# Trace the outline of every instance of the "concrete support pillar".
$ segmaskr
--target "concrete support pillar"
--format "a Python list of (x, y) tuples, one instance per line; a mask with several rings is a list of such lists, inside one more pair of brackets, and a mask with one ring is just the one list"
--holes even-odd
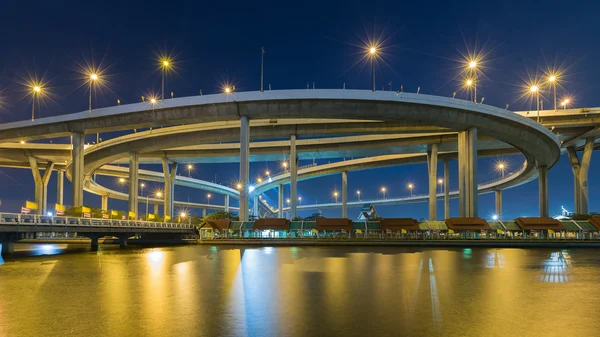
[(224, 202), (224, 208), (225, 212), (229, 212), (230, 197), (229, 195), (225, 195)]
[(539, 196), (539, 205), (540, 217), (549, 217), (548, 204), (548, 178), (547, 176), (548, 170), (547, 166), (539, 166), (538, 169)]
[(585, 144), (584, 149), (581, 161), (581, 166), (579, 172), (579, 179), (580, 201), (580, 214), (589, 214), (589, 198), (588, 179), (588, 175), (591, 159), (592, 154), (595, 145), (594, 138), (587, 138)]
[(95, 235), (91, 235), (90, 237), (89, 235), (91, 242), (91, 250), (94, 251), (98, 250), (99, 242), (99, 236)]
[(248, 221), (249, 198), (249, 145), (249, 120), (248, 116), (241, 116), (240, 119), (240, 176), (239, 180), (242, 186), (240, 193), (240, 204), (239, 213), (240, 221)]
[(57, 171), (57, 194), (56, 203), (63, 205), (64, 205), (64, 170), (61, 169)]
[(133, 212), (135, 215), (136, 220), (139, 216), (138, 207), (139, 183), (138, 180), (138, 168), (139, 158), (137, 152), (129, 152), (129, 187), (128, 204), (128, 208), (129, 212)]
[(158, 215), (159, 213), (159, 204), (157, 203), (155, 203), (153, 204), (154, 208), (153, 214)]
[(347, 203), (348, 199), (347, 192), (347, 171), (343, 171), (342, 174), (342, 192), (341, 190), (342, 196), (342, 218), (347, 218)]
[(570, 162), (572, 169), (574, 180), (574, 212), (581, 215), (581, 194), (579, 177), (580, 175), (580, 166), (581, 168), (580, 162), (578, 156), (574, 147), (567, 148), (567, 152)]
[(256, 194), (254, 195), (253, 196), (253, 215), (255, 219), (258, 218), (259, 214), (258, 215), (259, 206), (259, 202), (258, 195)]
[(203, 208), (202, 211), (202, 217), (206, 217), (207, 213), (207, 209), (205, 208)]
[(0, 255), (10, 255), (14, 253), (14, 241), (5, 240), (0, 242)]
[(101, 198), (101, 209), (105, 211), (108, 211), (108, 195), (102, 195)]
[(460, 217), (478, 217), (477, 188), (477, 128), (472, 128), (467, 130), (459, 132), (458, 139), (459, 193), (459, 211)]
[(84, 171), (84, 133), (78, 132), (74, 132), (71, 137), (72, 145), (72, 162), (71, 166), (72, 178), (72, 183), (73, 207), (81, 207), (83, 204), (83, 193)]
[(37, 162), (37, 158), (29, 155), (29, 160), (35, 184), (35, 202), (38, 206), (38, 210), (35, 210), (35, 214), (46, 214), (47, 210), (47, 189), (49, 180), (54, 166), (54, 162), (48, 162), (45, 171), (43, 175), (41, 175)]
[(124, 248), (127, 247), (128, 239), (128, 237), (126, 236), (120, 236), (118, 237), (119, 241), (120, 248)]
[(281, 183), (278, 187), (278, 202), (279, 218), (283, 218), (284, 217), (283, 206), (284, 208), (283, 199), (284, 199), (283, 197), (284, 189), (282, 184)]
[(172, 219), (174, 210), (173, 203), (174, 205), (174, 191), (175, 183), (174, 185), (178, 164), (174, 161), (169, 169), (169, 162), (168, 164), (167, 158), (162, 158), (162, 162), (164, 177), (164, 191), (163, 195), (164, 197), (164, 214)]
[(495, 212), (499, 220), (502, 220), (502, 190), (495, 190)]
[(444, 161), (444, 179), (443, 183), (444, 193), (444, 218), (446, 219), (450, 218), (450, 204), (449, 191), (450, 193), (449, 186), (449, 163), (446, 159), (446, 161)]
[(429, 220), (434, 222), (437, 218), (437, 169), (438, 159), (438, 144), (432, 144), (427, 152), (428, 171), (429, 177)]
[(298, 200), (297, 193), (297, 169), (298, 161), (296, 151), (296, 135), (291, 135), (290, 140), (290, 219), (294, 219), (297, 214), (297, 204)]

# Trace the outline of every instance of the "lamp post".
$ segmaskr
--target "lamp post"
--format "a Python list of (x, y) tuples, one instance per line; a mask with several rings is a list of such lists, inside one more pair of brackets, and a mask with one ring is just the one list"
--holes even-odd
[[(93, 92), (95, 88), (94, 86), (99, 79), (99, 75), (95, 73), (91, 73), (89, 77), (90, 77), (89, 82), (90, 86), (89, 87), (89, 105), (88, 107), (89, 109), (90, 114), (92, 110), (92, 98)], [(96, 144), (100, 143), (99, 142), (99, 133), (97, 133), (96, 136)]]
[(387, 198), (386, 197), (386, 189), (387, 191), (386, 187), (381, 187), (381, 191), (383, 195), (383, 199)]
[(336, 191), (335, 190), (333, 194), (335, 198), (335, 202), (336, 204), (338, 203), (338, 199), (339, 193)]
[(167, 59), (163, 59), (161, 63), (162, 71), (162, 91), (161, 100), (164, 101), (165, 83), (165, 79), (167, 70), (170, 66), (170, 61)]
[(414, 185), (411, 183), (410, 182), (407, 186), (407, 188), (408, 188), (410, 192), (410, 196), (411, 198), (413, 197), (413, 193)]
[(210, 202), (211, 194), (209, 194), (211, 193), (207, 194), (207, 204), (210, 205)]
[(473, 86), (473, 80), (469, 79), (465, 82), (465, 86), (469, 89), (467, 89), (468, 93), (468, 99), (471, 100), (472, 96), (472, 91), (471, 87)]
[(569, 99), (566, 99), (562, 101), (561, 104), (562, 105), (564, 110), (566, 110), (566, 108), (570, 101)]
[(438, 183), (440, 187), (440, 193), (444, 192), (443, 191), (443, 180), (444, 179), (440, 178), (438, 179)]
[(497, 166), (497, 170), (501, 172), (501, 177), (504, 178), (505, 174), (505, 170), (507, 167), (507, 165), (503, 162), (499, 162)]
[(188, 172), (188, 177), (191, 177), (191, 172), (193, 169), (194, 168), (192, 164), (188, 164), (186, 165), (186, 169)]
[(475, 60), (471, 60), (468, 65), (468, 66), (471, 70), (473, 74), (473, 81), (472, 81), (474, 89), (474, 102), (477, 103), (477, 63)]
[(531, 92), (533, 96), (534, 94), (536, 98), (537, 114), (537, 121), (539, 124), (540, 120), (540, 110), (539, 91), (539, 87), (536, 85), (532, 85), (530, 88), (530, 92)]
[(301, 205), (302, 199), (302, 197), (300, 196), (298, 197), (299, 205)]
[(32, 104), (32, 116), (31, 120), (34, 121), (35, 117), (34, 113), (35, 109), (36, 98), (38, 101), (39, 99), (39, 95), (40, 95), (42, 90), (40, 86), (38, 85), (34, 85), (32, 88), (32, 93), (33, 97)]
[(358, 201), (360, 202), (360, 194), (361, 194), (360, 190), (357, 190), (356, 194), (357, 194)]
[(548, 82), (550, 82), (553, 88), (554, 98), (554, 109), (556, 112), (557, 108), (557, 96), (556, 91), (557, 79), (556, 75), (550, 75), (548, 78)]
[(371, 63), (372, 81), (372, 91), (375, 92), (376, 90), (376, 78), (374, 64), (377, 52), (377, 48), (375, 46), (371, 46), (368, 51)]

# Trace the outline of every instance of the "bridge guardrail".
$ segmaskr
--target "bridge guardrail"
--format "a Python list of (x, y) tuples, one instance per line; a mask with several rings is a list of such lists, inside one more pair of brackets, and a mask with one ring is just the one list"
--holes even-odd
[(55, 226), (76, 227), (99, 227), (104, 228), (108, 227), (123, 228), (133, 228), (146, 229), (151, 228), (174, 229), (192, 229), (196, 226), (188, 223), (155, 222), (131, 220), (104, 219), (92, 218), (86, 218), (63, 216), (33, 215), (13, 213), (0, 213), (0, 224), (8, 225), (39, 226), (46, 226), (51, 227)]

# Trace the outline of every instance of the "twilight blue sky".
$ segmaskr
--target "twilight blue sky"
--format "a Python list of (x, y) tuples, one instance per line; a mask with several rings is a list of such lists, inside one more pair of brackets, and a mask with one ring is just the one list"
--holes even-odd
[[(460, 3), (444, 1), (307, 1), (291, 3), (286, 1), (203, 2), (113, 1), (94, 2), (66, 1), (59, 3), (35, 0), (28, 2), (8, 0), (0, 4), (0, 29), (4, 33), (0, 58), (0, 123), (29, 119), (31, 103), (22, 84), (29, 74), (47, 80), (51, 99), (46, 99), (39, 112), (42, 117), (80, 111), (87, 109), (87, 94), (76, 66), (87, 61), (107, 65), (107, 87), (102, 89), (94, 103), (96, 107), (114, 105), (119, 98), (123, 104), (140, 101), (140, 96), (160, 91), (160, 75), (156, 69), (155, 54), (165, 50), (173, 56), (177, 74), (169, 74), (167, 91), (183, 96), (217, 92), (224, 82), (234, 83), (239, 90), (258, 90), (260, 82), (260, 47), (265, 46), (265, 83), (276, 89), (301, 88), (314, 81), (318, 88), (369, 88), (370, 75), (367, 63), (361, 62), (363, 42), (373, 36), (385, 39), (383, 60), (377, 68), (378, 88), (391, 82), (395, 90), (402, 84), (407, 91), (449, 96), (462, 85), (456, 77), (462, 66), (462, 54), (474, 49), (486, 52), (482, 78), (478, 86), (478, 96), (486, 98), (484, 103), (517, 110), (530, 108), (530, 101), (521, 98), (523, 82), (541, 75), (548, 66), (563, 65), (565, 73), (559, 93), (573, 96), (576, 106), (600, 106), (600, 100), (595, 94), (600, 86), (599, 46), (596, 42), (600, 29), (595, 22), (600, 5), (585, 1), (566, 3), (562, 1), (517, 1)], [(407, 195), (405, 184), (410, 181), (416, 185), (415, 193), (426, 193), (426, 166), (422, 164), (349, 173), (349, 193), (352, 200), (360, 188), (362, 198), (377, 197), (380, 185), (388, 186), (388, 195)], [(0, 175), (0, 211), (16, 211), (24, 200), (33, 198), (33, 180), (28, 170), (2, 169)], [(573, 210), (573, 179), (566, 155), (550, 172), (550, 211), (559, 214), (561, 205)], [(536, 181), (504, 192), (504, 218), (537, 214), (537, 185)], [(332, 200), (332, 190), (340, 188), (341, 176), (330, 176), (299, 183), (299, 192), (304, 202)], [(196, 166), (193, 177), (231, 184), (238, 175), (239, 164)], [(423, 217), (427, 215), (427, 204), (379, 207), (380, 215)], [(479, 182), (498, 176), (493, 170), (495, 158), (479, 160)], [(205, 202), (207, 193), (177, 187), (176, 199)], [(590, 173), (590, 191), (598, 190), (600, 183), (597, 172), (600, 160), (595, 152)], [(480, 196), (480, 216), (493, 214), (493, 194)], [(278, 163), (252, 163), (251, 176), (256, 177), (267, 167), (274, 169)], [(590, 193), (590, 210), (600, 211), (600, 196)], [(56, 191), (54, 175), (50, 182), (49, 203), (54, 204)], [(86, 193), (84, 203), (99, 206), (100, 198)], [(521, 156), (506, 157), (513, 169), (522, 162)], [(111, 201), (110, 208), (125, 209), (127, 202)], [(118, 189), (113, 178), (100, 178), (101, 182)], [(324, 210), (326, 216), (339, 215), (339, 210)], [(70, 202), (70, 184), (66, 184), (66, 204)], [(220, 203), (222, 198), (214, 196), (211, 202)], [(456, 176), (456, 163), (452, 163), (452, 174)], [(359, 210), (350, 209), (351, 218)]]

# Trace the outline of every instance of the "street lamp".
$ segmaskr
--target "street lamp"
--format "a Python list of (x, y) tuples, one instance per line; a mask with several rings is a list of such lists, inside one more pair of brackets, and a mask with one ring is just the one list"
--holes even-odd
[(537, 111), (537, 120), (538, 124), (540, 122), (540, 118), (539, 113), (540, 115), (540, 109), (539, 92), (540, 90), (538, 86), (536, 85), (532, 85), (530, 88), (530, 93), (536, 97)]
[(287, 197), (286, 201), (289, 205), (290, 202), (290, 199), (288, 198)]
[(334, 194), (336, 204), (338, 203), (338, 199), (339, 193), (336, 191), (334, 191), (333, 196)]
[(361, 194), (360, 190), (357, 190), (356, 194), (357, 194), (358, 201), (360, 202), (360, 192)]
[(563, 109), (567, 109), (566, 108), (570, 101), (569, 99), (564, 99), (561, 103), (561, 104), (563, 107)]
[(299, 205), (301, 205), (302, 197), (300, 196), (298, 197)]
[(207, 194), (207, 204), (210, 205), (210, 202), (211, 194), (209, 194), (211, 193)]
[(374, 64), (377, 54), (377, 49), (375, 46), (371, 46), (368, 50), (368, 55), (370, 59), (371, 63), (372, 81), (372, 91), (375, 92), (376, 90), (376, 77), (375, 73)]
[(556, 91), (557, 79), (556, 75), (550, 75), (548, 78), (548, 82), (550, 82), (553, 88), (554, 94), (554, 109), (556, 112), (557, 108), (557, 102)]
[(386, 197), (386, 189), (387, 191), (386, 187), (381, 187), (381, 191), (383, 195), (384, 200)]
[(469, 99), (470, 100), (472, 96), (471, 94), (472, 94), (471, 88), (473, 85), (473, 80), (469, 79), (465, 82), (465, 85), (467, 88), (468, 95)]
[(477, 100), (477, 88), (476, 84), (477, 76), (477, 63), (475, 60), (471, 60), (468, 64), (469, 69), (471, 69), (473, 76), (472, 85), (473, 83), (474, 91), (474, 101), (476, 104)]
[(95, 73), (91, 73), (90, 76), (89, 85), (90, 83), (89, 90), (89, 112), (91, 112), (92, 108), (92, 100), (93, 86), (99, 78), (97, 74)]
[(504, 178), (506, 167), (507, 169), (507, 164), (503, 162), (499, 162), (497, 165), (497, 170), (501, 172), (501, 177)]
[(262, 178), (260, 177), (257, 178), (257, 183), (262, 183)]
[(443, 191), (443, 184), (444, 180), (441, 178), (439, 178), (438, 181), (438, 183), (440, 187), (440, 193), (444, 192)]
[(407, 188), (408, 188), (410, 192), (410, 196), (411, 198), (413, 197), (413, 193), (414, 185), (411, 183), (410, 182), (407, 186)]
[(39, 85), (35, 85), (33, 86), (32, 87), (32, 95), (33, 99), (32, 106), (32, 119), (30, 120), (34, 121), (34, 111), (35, 107), (36, 99), (39, 100), (39, 95), (41, 94), (42, 90), (41, 86)]
[(165, 81), (166, 73), (168, 69), (171, 65), (171, 61), (168, 59), (164, 59), (161, 61), (162, 75), (162, 94), (161, 98), (163, 102), (164, 100), (165, 94), (164, 96), (165, 88)]
[(191, 177), (191, 172), (193, 169), (194, 168), (192, 164), (188, 164), (186, 165), (186, 169), (188, 172), (188, 177)]
[(241, 183), (237, 183), (236, 187), (237, 187), (238, 190), (241, 190), (242, 188), (242, 184)]

